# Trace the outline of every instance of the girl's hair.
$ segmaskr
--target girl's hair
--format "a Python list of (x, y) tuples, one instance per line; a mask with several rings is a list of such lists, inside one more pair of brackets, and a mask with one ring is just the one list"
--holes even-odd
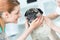
[[(2, 29), (3, 31), (4, 29), (4, 21), (1, 16), (4, 11), (8, 11), (10, 13), (14, 8), (16, 6), (20, 4), (17, 0), (7, 0), (7, 4), (6, 3), (2, 9), (0, 9), (1, 10), (0, 13), (0, 25)], [(7, 5), (7, 7), (5, 6)], [(2, 1), (3, 1), (4, 0), (2, 0)], [(1, 5), (0, 4), (0, 6), (1, 6)]]

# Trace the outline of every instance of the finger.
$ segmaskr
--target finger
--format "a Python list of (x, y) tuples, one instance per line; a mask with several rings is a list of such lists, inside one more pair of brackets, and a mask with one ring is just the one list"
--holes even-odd
[(36, 23), (40, 25), (41, 24), (43, 23), (43, 17), (39, 17), (38, 21)]
[(37, 17), (33, 22), (35, 22), (39, 19)]
[(47, 18), (45, 15), (44, 17), (45, 21)]
[(49, 20), (49, 18), (45, 16), (44, 17), (45, 22), (48, 22)]
[(36, 23), (40, 22), (40, 18), (39, 16), (36, 22)]
[(27, 20), (26, 19), (25, 24), (28, 24)]
[[(47, 24), (48, 24), (48, 25), (52, 23), (52, 20), (51, 20), (47, 17), (44, 18), (46, 23)], [(47, 23), (47, 22), (48, 22), (48, 23)]]
[(48, 17), (44, 16), (45, 21), (46, 20), (50, 20)]
[(28, 23), (29, 24), (27, 19), (26, 18), (25, 25), (27, 27), (28, 27)]

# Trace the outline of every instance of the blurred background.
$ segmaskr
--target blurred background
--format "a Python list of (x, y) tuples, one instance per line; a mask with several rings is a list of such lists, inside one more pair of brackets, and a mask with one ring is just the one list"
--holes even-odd
[[(45, 16), (52, 12), (56, 9), (56, 5), (55, 0), (18, 0), (20, 3), (20, 11), (22, 16), (21, 17), (20, 19), (19, 17), (18, 24), (20, 36), (24, 31), (25, 29), (24, 22), (25, 24), (25, 19), (24, 15), (27, 9), (28, 10), (30, 8), (39, 8), (43, 10)], [(60, 17), (56, 18), (58, 19), (53, 20), (54, 24), (55, 23), (58, 27), (60, 23), (59, 19), (60, 21)], [(28, 36), (27, 40), (32, 40), (30, 34), (29, 37)], [(57, 35), (59, 36), (58, 32)]]

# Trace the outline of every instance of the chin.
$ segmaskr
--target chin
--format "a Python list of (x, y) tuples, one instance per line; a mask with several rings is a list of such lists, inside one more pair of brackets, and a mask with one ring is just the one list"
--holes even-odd
[(17, 23), (17, 21), (13, 21), (13, 23)]
[(14, 23), (18, 23), (16, 22), (18, 21), (14, 22)]

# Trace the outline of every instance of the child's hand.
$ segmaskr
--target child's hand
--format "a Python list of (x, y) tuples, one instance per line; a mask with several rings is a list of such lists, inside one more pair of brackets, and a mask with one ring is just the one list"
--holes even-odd
[(44, 19), (47, 25), (50, 26), (54, 23), (48, 18), (49, 17), (44, 16)]

